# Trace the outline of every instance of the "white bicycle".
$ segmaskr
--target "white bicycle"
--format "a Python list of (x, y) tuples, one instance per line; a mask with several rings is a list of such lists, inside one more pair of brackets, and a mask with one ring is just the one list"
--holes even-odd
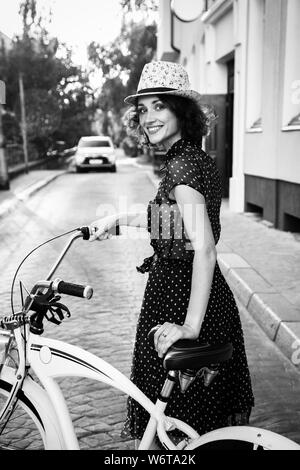
[[(192, 341), (179, 341), (170, 348), (164, 359), (164, 366), (166, 370), (166, 380), (155, 404), (122, 373), (102, 359), (78, 347), (56, 340), (42, 337), (43, 323), (47, 320), (59, 324), (69, 313), (68, 308), (60, 302), (61, 294), (69, 295), (91, 299), (93, 291), (91, 287), (69, 283), (52, 277), (74, 240), (78, 238), (89, 239), (89, 227), (81, 227), (71, 237), (50, 272), (46, 280), (37, 282), (25, 299), (21, 311), (1, 320), (0, 341), (0, 351), (2, 355), (0, 374), (0, 448), (25, 448), (22, 430), (27, 427), (27, 421), (17, 425), (18, 436), (12, 443), (10, 425), (18, 422), (14, 417), (20, 408), (33, 423), (35, 431), (31, 438), (36, 442), (39, 434), (42, 447), (48, 449), (74, 450), (80, 449), (68, 408), (61, 389), (54, 379), (70, 376), (91, 379), (107, 384), (120, 390), (134, 399), (149, 413), (149, 421), (138, 450), (149, 450), (156, 435), (165, 449), (182, 451), (215, 449), (272, 450), (300, 450), (300, 445), (274, 432), (249, 426), (238, 426), (222, 428), (201, 436), (189, 425), (164, 413), (175, 382), (179, 380), (181, 390), (184, 391), (199, 373), (207, 387), (218, 373), (218, 364), (229, 359), (232, 353), (231, 343), (217, 346), (205, 345)], [(177, 428), (184, 436), (180, 442), (175, 444), (167, 433)]]

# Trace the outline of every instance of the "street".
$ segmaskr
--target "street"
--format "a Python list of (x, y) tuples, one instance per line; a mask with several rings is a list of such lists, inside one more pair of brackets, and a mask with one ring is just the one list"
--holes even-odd
[[(45, 335), (80, 346), (108, 361), (125, 374), (129, 375), (136, 320), (139, 312), (147, 275), (138, 274), (135, 267), (142, 263), (143, 258), (152, 253), (147, 236), (134, 238), (133, 232), (124, 230), (123, 235), (108, 241), (91, 243), (80, 240), (76, 241), (56, 274), (65, 281), (91, 285), (94, 289), (94, 296), (90, 301), (65, 296), (63, 300), (70, 309), (71, 317), (58, 326), (47, 323)], [(10, 315), (10, 286), (15, 271), (25, 255), (36, 246), (55, 236), (79, 226), (87, 224), (101, 216), (105, 210), (133, 210), (134, 205), (145, 205), (155, 192), (145, 170), (125, 163), (119, 165), (117, 174), (97, 172), (81, 174), (69, 173), (62, 176), (40, 191), (0, 222), (0, 253), (2, 269), (0, 275), (0, 290), (2, 302), (1, 315)], [(278, 432), (300, 443), (300, 374), (260, 329), (245, 310), (241, 310), (241, 314), (250, 369), (252, 376), (256, 405), (252, 415), (251, 425)], [(124, 394), (105, 385), (81, 379), (68, 378), (60, 381), (65, 395), (82, 449), (133, 449), (132, 443), (121, 439), (120, 432), (124, 418), (126, 398)], [(68, 238), (64, 237), (44, 246), (35, 252), (21, 267), (18, 279), (22, 279), (29, 290), (36, 281), (45, 277)], [(26, 427), (18, 425), (19, 438), (24, 444), (24, 448), (35, 448)], [(14, 298), (15, 310), (20, 305), (19, 285), (16, 281)], [(10, 432), (5, 437), (5, 444), (9, 444)]]

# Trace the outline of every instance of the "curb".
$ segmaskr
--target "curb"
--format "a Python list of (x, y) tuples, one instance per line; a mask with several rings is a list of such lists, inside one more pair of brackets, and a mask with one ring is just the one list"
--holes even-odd
[[(281, 351), (300, 372), (300, 310), (295, 307), (266, 280), (239, 255), (233, 252), (228, 246), (226, 247), (221, 243), (218, 252), (218, 262), (221, 270), (236, 298), (239, 308), (247, 312), (251, 316), (272, 342), (274, 342)], [(152, 184), (157, 188), (159, 181), (150, 172), (146, 172)]]
[(27, 188), (22, 191), (15, 193), (14, 198), (3, 202), (0, 206), (0, 219), (3, 218), (13, 211), (20, 203), (25, 201), (31, 196), (38, 191), (63, 174), (67, 173), (67, 171), (63, 171), (55, 175), (52, 175), (40, 181), (31, 185)]

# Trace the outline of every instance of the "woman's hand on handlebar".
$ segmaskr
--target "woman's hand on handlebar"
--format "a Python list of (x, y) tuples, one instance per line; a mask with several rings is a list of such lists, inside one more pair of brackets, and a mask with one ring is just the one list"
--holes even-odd
[(118, 222), (118, 218), (117, 213), (113, 215), (107, 216), (97, 220), (91, 223), (89, 227), (90, 231), (90, 236), (89, 241), (102, 240), (110, 239), (113, 235), (113, 229), (117, 226)]

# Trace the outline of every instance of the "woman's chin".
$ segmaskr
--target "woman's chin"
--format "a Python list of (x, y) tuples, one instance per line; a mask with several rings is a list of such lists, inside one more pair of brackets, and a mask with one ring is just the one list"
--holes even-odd
[(161, 143), (161, 138), (155, 137), (156, 136), (152, 136), (148, 138), (150, 139), (149, 140), (152, 145), (157, 145)]
[(159, 134), (149, 135), (148, 135), (150, 143), (153, 145), (157, 145), (162, 143), (164, 139), (162, 135), (158, 133)]

